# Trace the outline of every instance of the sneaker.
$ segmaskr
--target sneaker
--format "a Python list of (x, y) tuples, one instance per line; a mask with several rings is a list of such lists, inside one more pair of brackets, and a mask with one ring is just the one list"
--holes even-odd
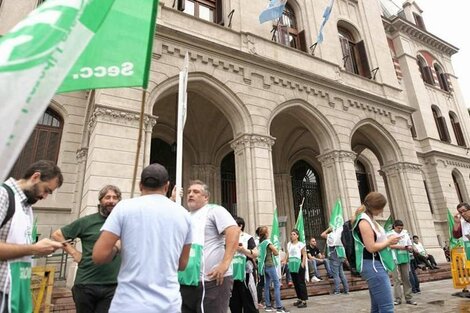
[(297, 306), (302, 303), (302, 300), (296, 300), (293, 304), (293, 306)]
[(272, 312), (275, 310), (270, 306), (266, 306), (265, 309), (266, 312)]
[(289, 313), (289, 311), (284, 307), (279, 307), (281, 308), (277, 308), (276, 312), (279, 313)]
[(398, 300), (394, 300), (394, 305), (401, 305), (401, 300), (397, 299)]
[(412, 305), (417, 305), (417, 302), (413, 300), (407, 300), (406, 303)]
[(301, 301), (301, 303), (296, 306), (299, 308), (306, 308), (307, 306), (307, 305), (306, 301)]
[(315, 276), (314, 275), (311, 279), (311, 282), (318, 282), (323, 280)]
[(335, 295), (340, 295), (341, 293), (337, 291), (336, 291), (332, 294)]

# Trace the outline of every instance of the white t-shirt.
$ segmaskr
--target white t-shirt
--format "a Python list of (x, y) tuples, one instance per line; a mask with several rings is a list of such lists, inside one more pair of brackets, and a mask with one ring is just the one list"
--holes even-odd
[[(214, 206), (208, 211), (206, 220), (204, 246), (204, 267), (205, 271), (204, 280), (210, 280), (207, 274), (211, 272), (223, 259), (225, 251), (225, 239), (223, 233), (225, 229), (231, 226), (237, 226), (237, 225), (234, 219), (226, 209), (220, 206)], [(224, 276), (232, 276), (232, 269), (230, 266), (229, 269)]]
[(192, 242), (192, 231), (189, 213), (181, 206), (162, 195), (153, 194), (120, 201), (107, 219), (102, 229), (110, 232), (120, 237), (122, 248), (121, 253), (122, 261), (118, 277), (118, 285), (109, 312), (122, 313), (181, 312), (181, 299), (177, 274), (179, 260), (183, 246)]

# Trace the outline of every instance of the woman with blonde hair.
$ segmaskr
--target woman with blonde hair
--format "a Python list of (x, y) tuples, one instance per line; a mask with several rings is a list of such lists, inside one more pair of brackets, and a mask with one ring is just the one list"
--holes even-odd
[(371, 302), (371, 313), (394, 313), (393, 295), (390, 280), (387, 271), (392, 271), (396, 267), (390, 246), (398, 243), (399, 237), (395, 235), (387, 236), (384, 229), (376, 222), (374, 218), (382, 213), (387, 202), (386, 198), (381, 193), (375, 192), (371, 192), (366, 197), (362, 206), (356, 211), (353, 223), (353, 235), (356, 247), (356, 268), (361, 274), (362, 278), (367, 281)]

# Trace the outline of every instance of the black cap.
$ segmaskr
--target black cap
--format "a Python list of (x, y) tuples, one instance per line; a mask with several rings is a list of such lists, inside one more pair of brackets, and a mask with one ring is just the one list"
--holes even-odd
[(162, 164), (154, 163), (144, 168), (141, 174), (141, 184), (145, 187), (154, 189), (159, 188), (163, 186), (168, 182), (169, 178), (168, 173), (166, 169)]

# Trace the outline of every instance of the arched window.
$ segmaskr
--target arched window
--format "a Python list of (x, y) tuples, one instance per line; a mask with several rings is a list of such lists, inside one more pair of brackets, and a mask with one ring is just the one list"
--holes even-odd
[(57, 163), (63, 126), (63, 121), (59, 114), (49, 108), (48, 108), (40, 119), (18, 158), (10, 174), (14, 178), (20, 178), (25, 168), (26, 168), (31, 164), (39, 160), (50, 160)]
[(457, 117), (454, 112), (449, 112), (449, 116), (450, 120), (454, 133), (455, 137), (456, 137), (457, 143), (459, 146), (464, 146), (466, 145), (462, 130), (461, 131), (461, 127)]
[(214, 22), (219, 24), (223, 24), (222, 7), (222, 0), (178, 0), (178, 10), (182, 11), (188, 14), (210, 22)]
[(282, 17), (273, 25), (273, 40), (284, 45), (303, 51), (307, 51), (305, 39), (305, 35), (304, 31), (298, 31), (298, 25), (297, 20), (293, 8), (287, 3), (285, 6)]
[(343, 65), (346, 71), (360, 75), (366, 77), (371, 78), (371, 73), (366, 52), (365, 48), (364, 41), (357, 41), (354, 37), (350, 31), (345, 28), (340, 26), (338, 28), (339, 38), (342, 50), (342, 55)]
[(450, 138), (446, 124), (445, 119), (441, 114), (438, 108), (434, 106), (433, 105), (432, 110), (432, 111), (435, 122), (438, 132), (440, 140), (443, 141), (450, 142)]
[(466, 201), (464, 193), (464, 188), (462, 176), (455, 170), (452, 173), (452, 177), (454, 185), (459, 202), (460, 203)]
[(447, 75), (438, 64), (435, 64), (434, 67), (438, 80), (440, 88), (448, 92), (450, 91)]
[(303, 212), (305, 232), (306, 238), (313, 237), (319, 238), (321, 234), (326, 227), (325, 213), (328, 211), (324, 209), (322, 198), (321, 185), (318, 173), (305, 161), (302, 160), (297, 162), (292, 166), (291, 170), (294, 213), (297, 219), (300, 204), (303, 202)]
[(151, 143), (150, 156), (150, 160), (149, 164), (158, 163), (163, 165), (167, 169), (169, 176), (170, 185), (168, 189), (167, 196), (170, 196), (174, 186), (176, 182), (176, 143), (171, 144), (171, 145), (164, 141), (159, 138), (152, 138)]
[(417, 57), (417, 62), (421, 76), (424, 82), (431, 85), (434, 85), (434, 81), (432, 71), (430, 67), (428, 66), (426, 61), (420, 56)]

